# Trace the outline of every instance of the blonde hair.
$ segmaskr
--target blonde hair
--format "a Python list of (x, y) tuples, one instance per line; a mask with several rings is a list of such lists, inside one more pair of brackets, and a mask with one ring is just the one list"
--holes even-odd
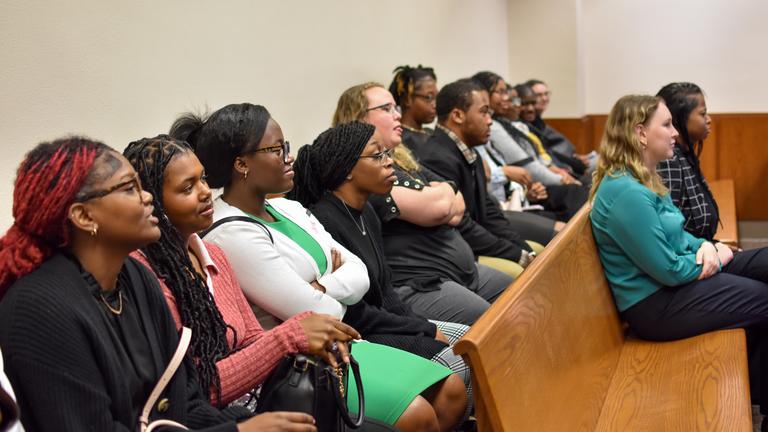
[[(365, 92), (370, 89), (378, 87), (387, 90), (382, 84), (375, 82), (367, 82), (349, 88), (343, 92), (338, 101), (337, 106), (332, 119), (332, 126), (335, 127), (341, 124), (357, 121), (365, 122), (365, 118), (367, 114), (368, 102)], [(419, 165), (412, 153), (405, 145), (397, 145), (394, 150), (394, 160), (396, 164), (405, 170), (412, 173), (420, 169)]]
[(595, 173), (589, 199), (593, 200), (598, 187), (605, 176), (612, 176), (621, 171), (626, 171), (636, 178), (642, 184), (658, 195), (664, 195), (668, 193), (668, 189), (664, 185), (659, 175), (649, 170), (644, 164), (643, 152), (644, 146), (640, 141), (635, 131), (635, 127), (640, 124), (647, 126), (662, 101), (656, 97), (645, 95), (628, 95), (619, 99), (613, 107), (607, 119), (605, 130), (600, 145), (600, 158)]

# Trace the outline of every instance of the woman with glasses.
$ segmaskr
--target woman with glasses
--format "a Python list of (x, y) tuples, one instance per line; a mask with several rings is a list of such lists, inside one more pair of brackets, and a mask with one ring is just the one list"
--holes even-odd
[[(388, 334), (374, 334), (368, 337), (374, 341), (400, 347), (425, 358), (450, 367), (468, 382), (469, 368), (453, 353), (446, 336), (440, 331), (441, 323), (433, 323), (414, 313), (412, 309), (400, 300), (391, 283), (390, 271), (384, 259), (381, 236), (381, 225), (374, 211), (367, 201), (371, 194), (387, 195), (397, 178), (392, 167), (392, 160), (386, 156), (385, 140), (373, 125), (360, 122), (349, 122), (332, 128), (319, 135), (312, 145), (303, 147), (297, 155), (295, 185), (289, 196), (310, 209), (338, 241), (366, 262), (371, 287), (363, 300), (365, 307), (347, 311), (363, 315), (367, 314), (366, 309), (380, 311), (385, 314), (393, 330), (397, 326), (404, 327)], [(447, 430), (456, 426), (468, 407), (465, 395), (460, 404), (458, 398), (440, 419), (441, 430)], [(467, 327), (461, 326), (459, 330), (464, 333)], [(368, 156), (383, 155), (383, 159)]]
[[(152, 391), (171, 360), (179, 342), (178, 332), (156, 280), (146, 268), (128, 256), (130, 252), (159, 239), (158, 218), (153, 214), (152, 195), (142, 189), (135, 171), (123, 156), (103, 144), (78, 136), (40, 144), (29, 152), (19, 168), (14, 191), (14, 224), (0, 240), (0, 339), (5, 369), (18, 398), (21, 422), (27, 431), (137, 431), (140, 417)], [(183, 362), (166, 386), (161, 398), (146, 406), (149, 421), (172, 420), (193, 429), (211, 431), (315, 430), (311, 416), (299, 413), (267, 413), (236, 425), (236, 421), (250, 417), (248, 410), (237, 407), (220, 411), (211, 406), (197, 379), (197, 374), (191, 362)]]
[[(419, 314), (429, 319), (469, 325), (473, 324), (499, 295), (511, 284), (513, 278), (489, 267), (477, 265), (471, 249), (454, 227), (461, 222), (464, 215), (463, 197), (440, 178), (419, 165), (406, 145), (401, 143), (401, 116), (397, 113), (371, 112), (366, 108), (386, 104), (395, 105), (394, 95), (379, 85), (352, 86), (340, 96), (334, 117), (335, 125), (359, 120), (374, 125), (381, 136), (384, 148), (394, 150), (394, 168), (397, 180), (389, 194), (371, 196), (370, 202), (382, 222), (385, 258), (392, 271), (392, 284), (401, 299)], [(417, 88), (411, 80), (399, 84), (395, 82), (392, 87)], [(414, 100), (407, 95), (400, 94), (400, 101)], [(409, 76), (409, 69), (402, 69), (400, 73)]]
[(403, 128), (402, 135), (402, 142), (409, 148), (413, 149), (426, 141), (433, 130), (423, 125), (433, 123), (436, 117), (436, 97), (438, 92), (436, 76), (432, 68), (419, 65), (415, 68), (406, 65), (397, 67), (394, 71), (395, 75), (389, 87), (389, 91), (392, 95), (396, 104), (401, 107), (402, 111), (401, 123)]
[[(282, 198), (266, 199), (267, 195), (285, 193), (293, 188), (293, 158), (286, 152), (282, 130), (264, 107), (250, 104), (227, 105), (204, 119), (187, 114), (176, 121), (170, 133), (178, 139), (188, 139), (205, 169), (209, 186), (223, 189), (223, 193), (213, 201), (213, 225), (203, 237), (226, 253), (239, 283), (263, 326), (269, 328), (308, 311), (331, 314), (356, 328), (364, 339), (374, 343), (355, 343), (351, 352), (360, 364), (366, 399), (366, 415), (395, 426), (402, 431), (438, 430), (438, 422), (450, 421), (455, 405), (466, 406), (462, 381), (445, 368), (419, 357), (423, 352), (414, 348), (413, 341), (434, 326), (401, 317), (369, 304), (364, 297), (370, 295), (367, 269), (360, 259), (334, 240), (315, 217), (299, 203)], [(350, 407), (356, 407), (355, 392), (350, 394)]]

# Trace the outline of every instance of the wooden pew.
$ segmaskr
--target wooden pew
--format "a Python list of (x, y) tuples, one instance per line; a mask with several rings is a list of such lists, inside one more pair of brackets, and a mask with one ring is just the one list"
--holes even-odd
[(485, 432), (572, 431), (751, 431), (751, 418), (745, 337), (742, 329), (715, 332), (676, 342), (655, 343), (626, 338), (599, 260), (585, 206), (532, 264), (489, 309), (453, 349), (471, 365), (479, 431)]
[(735, 190), (733, 179), (722, 179), (709, 182), (709, 186), (719, 209), (720, 225), (716, 234), (715, 239), (727, 244), (735, 246), (739, 245), (738, 222), (736, 211)]

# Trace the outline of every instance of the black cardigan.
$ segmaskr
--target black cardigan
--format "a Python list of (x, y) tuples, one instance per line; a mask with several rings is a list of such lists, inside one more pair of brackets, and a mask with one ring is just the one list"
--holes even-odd
[(457, 228), (475, 254), (508, 259), (516, 262), (520, 260), (522, 250), (530, 251), (531, 249), (513, 228), (498, 206), (489, 196), (486, 187), (486, 178), (482, 164), (482, 159), (478, 156), (474, 162), (470, 164), (452, 139), (445, 132), (438, 128), (424, 145), (411, 149), (421, 163), (443, 178), (455, 182), (464, 197), (467, 212)]
[[(313, 213), (332, 237), (363, 261), (368, 269), (370, 288), (361, 301), (348, 307), (343, 320), (359, 331), (364, 338), (370, 341), (398, 348), (429, 359), (447, 346), (442, 342), (435, 340), (436, 326), (414, 312), (400, 300), (391, 285), (391, 271), (385, 262), (382, 249), (381, 224), (373, 208), (367, 202), (362, 213), (353, 208), (344, 208), (342, 202), (331, 193), (327, 193), (318, 203), (310, 208)], [(361, 215), (368, 234), (363, 236), (353, 222), (359, 223)]]
[[(103, 307), (90, 291), (77, 263), (70, 258), (60, 254), (46, 261), (40, 268), (16, 282), (0, 303), (0, 338), (7, 374), (16, 392), (23, 425), (28, 432), (43, 431), (135, 431), (138, 424), (138, 415), (143, 407), (132, 406), (132, 398), (123, 371), (116, 367), (126, 355), (117, 341), (118, 336), (104, 314)], [(194, 366), (188, 356), (160, 397), (170, 400), (169, 409), (162, 415), (153, 409), (151, 420), (164, 418), (179, 422), (191, 428), (208, 431), (236, 431), (236, 420), (248, 417), (248, 413), (241, 409), (218, 410), (212, 407), (199, 387)], [(159, 285), (141, 264), (128, 257), (122, 271), (127, 272), (131, 283), (126, 288), (139, 307), (140, 318), (145, 329), (158, 376), (164, 371), (178, 344), (178, 334)], [(141, 401), (146, 401), (148, 395), (141, 395)]]

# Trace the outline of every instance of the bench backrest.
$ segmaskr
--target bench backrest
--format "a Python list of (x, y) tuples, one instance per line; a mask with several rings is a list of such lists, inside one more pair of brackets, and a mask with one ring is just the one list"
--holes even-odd
[(597, 254), (589, 219), (589, 209), (585, 206), (520, 277), (514, 282), (456, 345), (454, 350), (465, 357), (472, 367), (479, 426), (480, 431), (527, 431), (594, 430), (624, 342), (624, 333)]

